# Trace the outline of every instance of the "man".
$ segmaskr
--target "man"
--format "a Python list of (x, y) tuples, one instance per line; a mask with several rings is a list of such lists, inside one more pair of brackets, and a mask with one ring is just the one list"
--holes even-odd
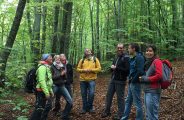
[(52, 107), (51, 97), (53, 97), (53, 92), (52, 88), (53, 84), (51, 70), (50, 71), (50, 66), (52, 63), (52, 56), (49, 54), (43, 54), (40, 63), (36, 72), (37, 77), (36, 80), (37, 80), (36, 91), (35, 95), (36, 95), (35, 109), (32, 114), (30, 120), (43, 120), (47, 119), (48, 114), (50, 110)]
[(129, 115), (131, 111), (131, 107), (133, 102), (136, 108), (136, 120), (142, 120), (144, 119), (143, 114), (142, 104), (141, 99), (141, 85), (139, 79), (139, 77), (143, 75), (144, 73), (144, 60), (145, 62), (143, 55), (139, 52), (139, 48), (138, 44), (134, 43), (130, 43), (128, 49), (130, 56), (130, 67), (129, 82), (128, 93), (125, 104), (125, 110), (122, 118), (120, 119), (123, 120), (128, 120)]
[(117, 56), (113, 62), (111, 66), (112, 74), (111, 79), (109, 83), (107, 94), (106, 96), (105, 109), (101, 116), (103, 118), (104, 118), (111, 115), (110, 110), (112, 104), (112, 100), (115, 92), (116, 92), (117, 96), (118, 112), (114, 119), (118, 119), (119, 120), (121, 118), (124, 111), (124, 94), (125, 88), (127, 77), (129, 73), (129, 56), (125, 54), (124, 53), (124, 45), (121, 43), (120, 42), (117, 46)]
[(85, 114), (88, 110), (91, 114), (92, 113), (96, 112), (94, 110), (93, 103), (94, 99), (95, 85), (95, 81), (97, 78), (97, 73), (100, 72), (101, 68), (100, 62), (99, 61), (96, 57), (92, 56), (92, 52), (91, 49), (85, 49), (84, 56), (84, 58), (79, 61), (77, 68), (77, 70), (80, 74), (80, 83), (81, 93), (83, 105), (82, 109), (80, 113), (83, 114)]

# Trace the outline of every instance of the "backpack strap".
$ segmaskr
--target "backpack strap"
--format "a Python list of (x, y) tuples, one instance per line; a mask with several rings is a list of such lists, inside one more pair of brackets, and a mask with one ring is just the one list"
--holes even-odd
[[(96, 58), (97, 57), (93, 56), (92, 55), (94, 63), (96, 64)], [(81, 69), (85, 59), (83, 56), (81, 64), (82, 62), (81, 67)]]
[(172, 66), (170, 62), (167, 60), (161, 60), (163, 64), (164, 63), (165, 64), (172, 70)]
[(93, 56), (93, 60), (96, 64), (96, 58), (97, 57)]

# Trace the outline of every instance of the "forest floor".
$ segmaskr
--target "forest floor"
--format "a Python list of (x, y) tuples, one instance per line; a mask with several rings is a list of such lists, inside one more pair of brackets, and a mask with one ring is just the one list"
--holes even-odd
[[(173, 63), (174, 75), (174, 84), (169, 88), (165, 90), (163, 90), (162, 94), (160, 107), (159, 118), (161, 120), (184, 120), (184, 79), (183, 81), (184, 75), (184, 62), (175, 62)], [(94, 102), (94, 105), (96, 113), (92, 114), (87, 113), (82, 115), (78, 114), (81, 109), (82, 105), (80, 91), (78, 78), (79, 77), (75, 76), (76, 80), (74, 82), (74, 87), (73, 85), (74, 91), (74, 96), (73, 94), (74, 101), (74, 105), (71, 114), (71, 118), (74, 120), (109, 120), (113, 119), (113, 115), (117, 112), (116, 95), (113, 99), (113, 102), (111, 110), (112, 116), (105, 118), (102, 119), (100, 116), (104, 108), (105, 104), (105, 99), (107, 90), (108, 82), (110, 79), (110, 74), (101, 74), (96, 81), (96, 90)], [(35, 99), (34, 95), (30, 94), (26, 94), (21, 92), (15, 92), (14, 94), (17, 96), (21, 96), (23, 97), (25, 101), (27, 101), (30, 106), (29, 112), (23, 113), (22, 111), (18, 110), (11, 110), (16, 107), (10, 104), (0, 104), (0, 120), (16, 120), (18, 115), (19, 116), (24, 116), (29, 117), (32, 112), (34, 104)], [(52, 110), (49, 114), (49, 120), (58, 120), (61, 118), (58, 116), (54, 116)], [(132, 107), (130, 118), (129, 120), (135, 120), (135, 107)], [(23, 118), (25, 117), (19, 117), (19, 119), (17, 120), (27, 120)], [(7, 100), (14, 99), (14, 97), (8, 97)], [(62, 101), (62, 109), (65, 107), (63, 107), (65, 103), (65, 102)], [(125, 96), (126, 98), (127, 90), (127, 86), (126, 89)]]

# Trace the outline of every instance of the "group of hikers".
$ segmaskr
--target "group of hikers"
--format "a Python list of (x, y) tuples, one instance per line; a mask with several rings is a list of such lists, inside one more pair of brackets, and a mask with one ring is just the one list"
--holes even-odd
[[(158, 120), (160, 98), (161, 94), (161, 88), (160, 81), (162, 78), (162, 62), (158, 57), (156, 53), (156, 47), (153, 45), (148, 45), (146, 48), (145, 57), (140, 51), (138, 43), (130, 43), (128, 46), (128, 55), (125, 51), (125, 47), (123, 43), (119, 43), (116, 48), (117, 50), (117, 54), (111, 66), (110, 66), (112, 74), (108, 85), (105, 103), (105, 107), (101, 114), (101, 118), (105, 118), (111, 115), (111, 109), (113, 97), (116, 92), (117, 98), (117, 107), (118, 105), (117, 113), (113, 118), (117, 120), (128, 120), (132, 105), (135, 104), (136, 114), (135, 120)], [(71, 85), (73, 82), (73, 69), (71, 64), (67, 60), (65, 54), (55, 55), (54, 58), (54, 63), (50, 54), (43, 54), (41, 60), (39, 63), (38, 68), (36, 72), (37, 78), (36, 90), (35, 95), (36, 97), (35, 108), (31, 116), (30, 115), (30, 120), (46, 120), (51, 109), (55, 112), (61, 114), (61, 120), (70, 120), (70, 114), (73, 104), (73, 98), (72, 94)], [(77, 70), (80, 74), (80, 87), (82, 99), (82, 106), (80, 114), (84, 114), (88, 112), (92, 114), (96, 112), (93, 104), (95, 93), (95, 88), (96, 84), (95, 81), (97, 78), (97, 73), (101, 71), (101, 66), (99, 60), (93, 54), (91, 49), (84, 49), (84, 56), (79, 62), (77, 66)], [(60, 107), (61, 109), (60, 100), (61, 96), (65, 99), (66, 103), (64, 110), (61, 112)], [(124, 99), (126, 83), (128, 83), (128, 91), (126, 99)], [(141, 93), (142, 89), (144, 92), (144, 108), (142, 102)], [(52, 104), (54, 100), (55, 105), (52, 109)]]

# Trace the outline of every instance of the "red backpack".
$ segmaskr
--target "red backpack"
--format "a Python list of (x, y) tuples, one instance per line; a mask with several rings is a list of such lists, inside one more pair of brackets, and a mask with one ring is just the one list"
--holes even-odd
[(162, 89), (166, 89), (170, 86), (172, 82), (173, 76), (172, 66), (169, 60), (161, 60), (163, 64), (163, 76), (161, 82), (161, 87)]

